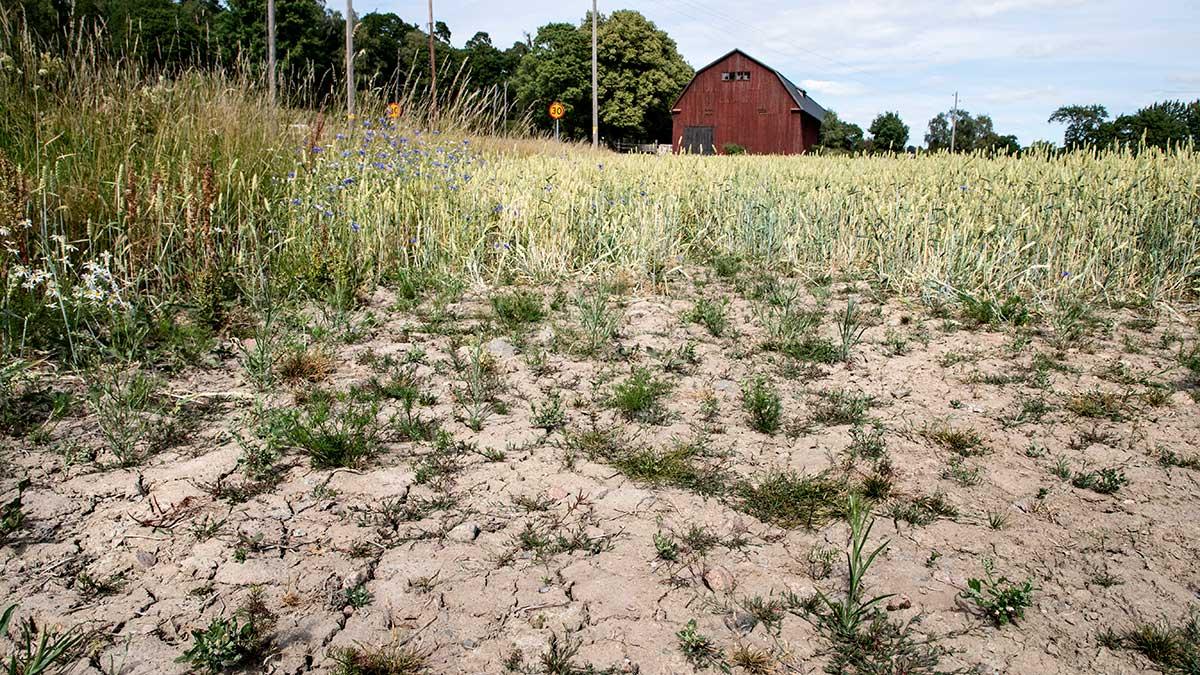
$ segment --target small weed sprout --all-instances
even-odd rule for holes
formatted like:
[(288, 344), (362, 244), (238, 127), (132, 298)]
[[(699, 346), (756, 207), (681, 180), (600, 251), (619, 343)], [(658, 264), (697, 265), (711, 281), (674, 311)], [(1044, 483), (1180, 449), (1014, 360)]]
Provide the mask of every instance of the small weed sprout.
[(0, 504), (0, 545), (6, 543), (10, 537), (22, 527), (25, 521), (25, 514), (23, 508), (23, 494), (32, 484), (29, 478), (23, 478), (18, 483), (15, 496), (7, 502)]
[(742, 403), (749, 417), (751, 428), (764, 434), (775, 434), (782, 425), (782, 403), (779, 393), (764, 376), (759, 376), (744, 383), (742, 389)]
[(530, 290), (521, 289), (512, 293), (494, 296), (491, 300), (492, 307), (499, 320), (510, 329), (514, 329), (539, 322), (545, 318), (546, 313), (541, 297), (536, 293)]
[(190, 664), (192, 668), (203, 670), (214, 675), (231, 669), (247, 667), (263, 656), (271, 642), (271, 634), (275, 627), (276, 617), (265, 605), (261, 588), (254, 588), (245, 602), (232, 616), (214, 618), (205, 629), (192, 631), (192, 646), (178, 658), (177, 662)]
[(846, 362), (850, 360), (852, 350), (861, 340), (867, 326), (854, 300), (850, 299), (847, 303), (846, 307), (841, 316), (838, 328), (840, 342), (838, 356), (841, 361)]
[(583, 335), (583, 352), (588, 355), (596, 354), (617, 336), (620, 318), (609, 306), (609, 302), (605, 296), (599, 293), (584, 295), (577, 300), (578, 319)]
[[(0, 666), (7, 675), (37, 675), (66, 672), (70, 669), (68, 661), (77, 658), (76, 653), (83, 645), (88, 635), (75, 626), (64, 631), (55, 627), (39, 626), (32, 619), (26, 618), (20, 625), (16, 635), (12, 637), (13, 650), (0, 660)], [(0, 636), (7, 636), (18, 605), (12, 603), (0, 615)]]
[(625, 380), (616, 386), (609, 402), (612, 407), (616, 409), (628, 420), (651, 424), (660, 424), (666, 421), (668, 413), (660, 400), (672, 389), (671, 384), (655, 378), (648, 369), (639, 367)]
[(532, 425), (536, 428), (540, 428), (550, 432), (564, 427), (566, 423), (566, 415), (559, 392), (555, 391), (550, 393), (541, 405), (536, 404), (532, 405)]
[(967, 589), (962, 592), (962, 597), (974, 603), (986, 617), (999, 627), (1012, 623), (1024, 618), (1025, 610), (1032, 606), (1032, 596), (1035, 590), (1032, 579), (1017, 583), (1003, 576), (994, 577), (994, 562), (987, 558), (983, 562), (985, 578), (970, 578), (967, 582)]
[(687, 321), (704, 326), (713, 337), (724, 337), (729, 327), (727, 308), (727, 302), (721, 301), (714, 301), (706, 298), (702, 298), (696, 302), (692, 309), (686, 316)]
[(711, 666), (723, 672), (729, 672), (729, 668), (722, 650), (718, 647), (713, 639), (700, 633), (695, 619), (691, 619), (676, 635), (678, 640), (679, 648), (689, 663), (697, 670), (704, 670)]
[(291, 445), (302, 449), (308, 454), (313, 468), (361, 468), (381, 450), (382, 436), (381, 425), (377, 418), (380, 408), (379, 403), (352, 392), (341, 394), (319, 391), (311, 396), (303, 410), (282, 412), (280, 421), (287, 440)]
[(657, 557), (662, 560), (670, 562), (677, 561), (679, 556), (679, 545), (672, 535), (660, 532), (656, 532), (653, 536), (653, 541), (655, 548)]

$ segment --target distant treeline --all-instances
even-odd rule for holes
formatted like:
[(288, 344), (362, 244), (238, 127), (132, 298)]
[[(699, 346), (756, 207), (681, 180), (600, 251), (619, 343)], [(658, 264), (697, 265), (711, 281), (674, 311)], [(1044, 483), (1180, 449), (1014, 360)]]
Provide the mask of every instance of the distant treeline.
[[(8, 35), (29, 34), (50, 53), (68, 50), (81, 39), (113, 56), (136, 58), (169, 74), (192, 68), (242, 68), (262, 73), (267, 59), (266, 0), (18, 0), (0, 9), (0, 18)], [(447, 95), (449, 82), (469, 78), (471, 89), (494, 89), (496, 101), (507, 101), (515, 119), (532, 110), (531, 123), (542, 129), (553, 128), (544, 108), (557, 99), (568, 107), (561, 129), (567, 137), (583, 138), (590, 135), (591, 14), (578, 23), (549, 23), (505, 49), (495, 46), (487, 32), (477, 32), (460, 47), (452, 45), (450, 27), (437, 21), (433, 31), (440, 93)], [(618, 10), (599, 17), (601, 134), (612, 139), (659, 140), (670, 136), (670, 104), (693, 75), (671, 38), (636, 11)], [(344, 17), (318, 0), (276, 0), (277, 59), (283, 98), (292, 105), (337, 106), (344, 77)], [(403, 92), (427, 92), (430, 76), (427, 24), (409, 23), (392, 12), (362, 14), (355, 32), (355, 78), (359, 89), (376, 89), (383, 99), (399, 98)]]
[[(1009, 154), (1031, 149), (1064, 150), (1155, 147), (1162, 149), (1200, 140), (1200, 100), (1191, 102), (1168, 101), (1151, 104), (1134, 113), (1121, 115), (1111, 121), (1104, 105), (1077, 105), (1061, 107), (1052, 114), (1048, 121), (1067, 125), (1062, 148), (1043, 141), (1022, 148), (1015, 135), (997, 133), (990, 115), (973, 115), (961, 109), (939, 114), (929, 121), (924, 140), (929, 151), (950, 150), (957, 152), (981, 152)], [(844, 153), (906, 151), (917, 150), (909, 143), (909, 128), (894, 111), (878, 115), (868, 129), (869, 137), (858, 125), (841, 120), (834, 111), (829, 111), (822, 127), (818, 146), (823, 152)]]

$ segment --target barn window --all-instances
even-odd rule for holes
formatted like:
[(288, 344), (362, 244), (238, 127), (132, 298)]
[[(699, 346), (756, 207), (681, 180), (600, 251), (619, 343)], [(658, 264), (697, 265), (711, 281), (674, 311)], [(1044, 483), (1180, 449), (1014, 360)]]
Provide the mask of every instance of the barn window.
[(729, 71), (727, 72), (723, 72), (721, 77), (722, 81), (748, 81), (750, 78), (750, 71)]
[(736, 79), (742, 81), (748, 81), (750, 78), (750, 71), (741, 71), (736, 74)]
[(730, 72), (723, 72), (721, 77), (722, 81), (732, 81), (734, 73)]

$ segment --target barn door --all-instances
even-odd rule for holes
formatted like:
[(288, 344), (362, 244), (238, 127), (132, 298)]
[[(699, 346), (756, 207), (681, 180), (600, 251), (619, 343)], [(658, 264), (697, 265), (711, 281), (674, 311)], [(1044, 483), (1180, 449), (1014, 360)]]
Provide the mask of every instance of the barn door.
[(714, 141), (714, 128), (710, 126), (689, 126), (685, 128), (683, 137), (682, 146), (683, 151), (692, 154), (697, 154), (708, 155), (715, 154)]

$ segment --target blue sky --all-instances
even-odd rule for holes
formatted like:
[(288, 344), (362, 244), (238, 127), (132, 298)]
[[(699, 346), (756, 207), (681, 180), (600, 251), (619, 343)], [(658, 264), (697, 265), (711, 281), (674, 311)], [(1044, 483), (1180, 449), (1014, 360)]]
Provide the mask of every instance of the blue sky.
[[(1103, 103), (1114, 114), (1132, 111), (1157, 99), (1200, 99), (1200, 0), (960, 0), (956, 2), (925, 0), (760, 0), (753, 2), (719, 2), (715, 0), (628, 0), (618, 3), (600, 2), (600, 12), (636, 8), (677, 41), (682, 56), (696, 68), (737, 47), (773, 66), (808, 90), (813, 99), (865, 128), (879, 111), (896, 110), (911, 128), (910, 142), (921, 143), (929, 118), (950, 108), (957, 90), (963, 110), (991, 115), (999, 133), (1015, 133), (1023, 144), (1042, 139), (1061, 142), (1062, 128), (1045, 121), (1053, 110), (1063, 104)], [(459, 46), (477, 31), (487, 31), (498, 46), (505, 47), (549, 21), (579, 22), (591, 5), (585, 0), (434, 0), (436, 19), (447, 22)], [(356, 11), (393, 11), (409, 22), (425, 23), (426, 0), (356, 0)], [(341, 0), (327, 0), (332, 9), (341, 9)]]

